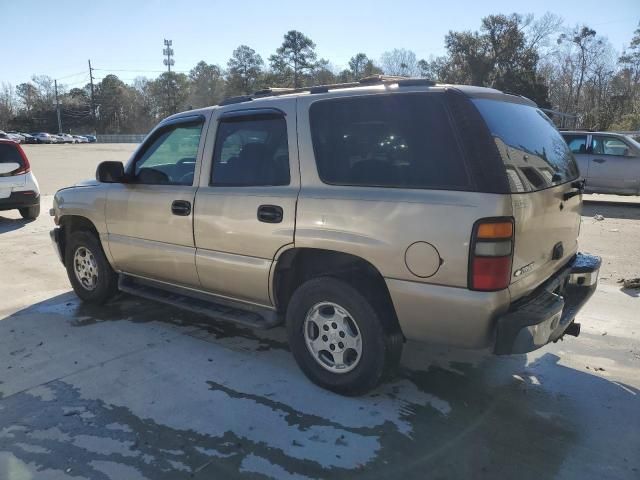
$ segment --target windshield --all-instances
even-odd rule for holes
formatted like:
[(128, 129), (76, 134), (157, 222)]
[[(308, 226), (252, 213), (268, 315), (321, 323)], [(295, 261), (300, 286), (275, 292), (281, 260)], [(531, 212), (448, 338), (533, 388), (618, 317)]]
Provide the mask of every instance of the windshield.
[(578, 169), (574, 158), (565, 141), (545, 114), (537, 108), (528, 105), (489, 99), (475, 99), (474, 103), (486, 121), (505, 165), (511, 191), (515, 193), (537, 191), (574, 180), (578, 177)]

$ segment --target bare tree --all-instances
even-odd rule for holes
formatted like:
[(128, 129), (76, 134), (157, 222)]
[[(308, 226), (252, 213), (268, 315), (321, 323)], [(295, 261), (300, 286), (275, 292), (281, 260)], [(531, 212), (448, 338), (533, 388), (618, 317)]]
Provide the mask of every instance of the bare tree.
[(392, 51), (388, 51), (383, 53), (380, 60), (381, 67), (384, 73), (388, 75), (405, 76), (407, 77), (419, 75), (419, 69), (416, 55), (413, 51), (405, 49), (393, 49)]

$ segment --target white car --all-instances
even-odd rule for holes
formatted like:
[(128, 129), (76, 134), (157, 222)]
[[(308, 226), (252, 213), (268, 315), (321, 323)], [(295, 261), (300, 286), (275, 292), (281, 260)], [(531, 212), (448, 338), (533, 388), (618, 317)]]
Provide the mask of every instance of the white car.
[(10, 132), (6, 134), (11, 139), (17, 143), (21, 144), (25, 142), (25, 137), (22, 135), (15, 132)]
[(73, 135), (74, 139), (75, 139), (76, 143), (88, 143), (88, 139), (85, 137), (77, 135)]
[(17, 209), (23, 218), (31, 220), (36, 219), (40, 212), (40, 195), (39, 186), (35, 176), (31, 170), (28, 159), (20, 145), (10, 140), (0, 140), (0, 211)]
[(37, 143), (42, 144), (40, 143), (47, 144), (56, 143), (56, 141), (53, 137), (53, 136), (48, 133), (44, 132), (36, 132), (38, 133), (33, 133), (32, 135), (36, 140)]

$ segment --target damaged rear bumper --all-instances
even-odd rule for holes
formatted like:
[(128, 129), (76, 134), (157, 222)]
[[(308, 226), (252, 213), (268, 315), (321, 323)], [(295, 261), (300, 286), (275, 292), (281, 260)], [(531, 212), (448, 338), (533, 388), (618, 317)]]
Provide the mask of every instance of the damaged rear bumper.
[(565, 334), (578, 335), (580, 325), (572, 323), (577, 313), (593, 294), (596, 288), (601, 260), (598, 256), (578, 253), (571, 262), (530, 295), (514, 303), (508, 311), (498, 319), (494, 353), (501, 355), (525, 353), (537, 349), (550, 342), (558, 340)]

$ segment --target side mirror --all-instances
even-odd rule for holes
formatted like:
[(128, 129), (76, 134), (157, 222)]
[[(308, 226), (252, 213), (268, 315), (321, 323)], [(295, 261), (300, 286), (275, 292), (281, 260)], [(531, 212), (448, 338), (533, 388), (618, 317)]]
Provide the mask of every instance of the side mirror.
[(125, 175), (124, 170), (124, 166), (121, 162), (113, 161), (104, 161), (99, 164), (96, 171), (96, 178), (98, 182), (105, 183), (119, 183), (123, 182)]
[(8, 162), (6, 163), (0, 163), (0, 175), (2, 175), (10, 173), (15, 171), (19, 169), (21, 165), (16, 162)]

